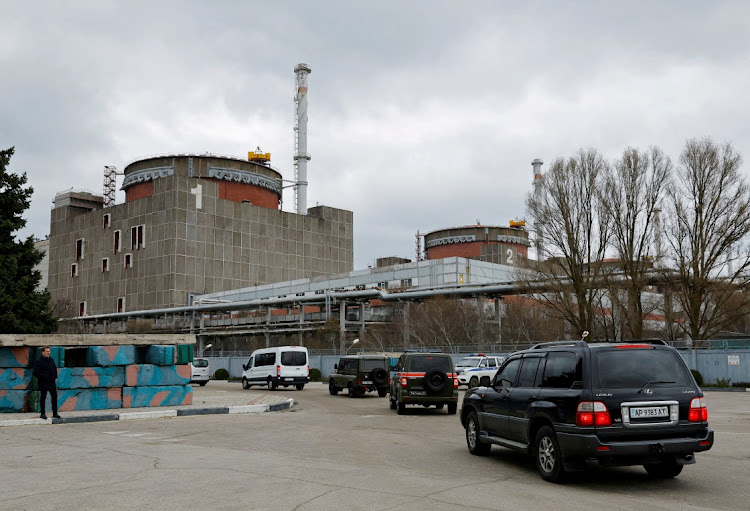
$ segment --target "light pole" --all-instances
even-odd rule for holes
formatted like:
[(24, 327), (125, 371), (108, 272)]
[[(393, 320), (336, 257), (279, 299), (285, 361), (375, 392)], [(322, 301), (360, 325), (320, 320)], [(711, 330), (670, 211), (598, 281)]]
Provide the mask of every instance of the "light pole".
[(350, 349), (356, 344), (359, 342), (359, 338), (357, 338), (353, 340), (351, 346), (349, 346), (346, 350), (345, 355), (348, 354), (349, 349)]
[(201, 351), (201, 359), (203, 356), (203, 352), (209, 348), (213, 347), (212, 346), (212, 344), (207, 344)]

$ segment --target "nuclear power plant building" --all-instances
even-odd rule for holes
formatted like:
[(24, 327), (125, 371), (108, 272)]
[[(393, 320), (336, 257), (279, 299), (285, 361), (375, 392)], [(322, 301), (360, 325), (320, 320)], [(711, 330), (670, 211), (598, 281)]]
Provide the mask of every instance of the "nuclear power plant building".
[(280, 210), (283, 177), (261, 156), (250, 152), (248, 160), (225, 156), (179, 154), (141, 159), (126, 165), (122, 187), (127, 199), (120, 205), (105, 205), (105, 197), (73, 190), (56, 195), (51, 216), (49, 256), (49, 289), (60, 316), (66, 317), (174, 307), (190, 304), (193, 296), (276, 282), (350, 272), (353, 268), (353, 215), (351, 211), (322, 206), (313, 207), (300, 214)]

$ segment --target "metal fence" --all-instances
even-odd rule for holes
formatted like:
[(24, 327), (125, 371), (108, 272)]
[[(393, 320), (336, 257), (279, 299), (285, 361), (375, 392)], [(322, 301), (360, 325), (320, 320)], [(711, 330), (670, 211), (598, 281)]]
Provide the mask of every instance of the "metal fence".
[[(730, 380), (735, 383), (744, 382), (750, 382), (750, 349), (731, 349), (727, 347), (720, 349), (677, 349), (690, 369), (697, 369), (702, 374), (705, 386), (709, 386), (719, 380)], [(231, 377), (238, 378), (242, 376), (242, 365), (248, 362), (250, 356), (249, 352), (240, 356), (224, 356), (218, 357), (206, 356), (209, 360), (212, 376), (218, 368), (225, 368)], [(309, 357), (310, 368), (318, 369), (324, 379), (334, 371), (334, 364), (338, 363), (340, 355), (314, 353), (312, 350)], [(454, 364), (470, 353), (451, 353)], [(511, 351), (486, 351), (486, 355), (493, 355), (508, 356)], [(399, 352), (395, 349), (394, 354)]]

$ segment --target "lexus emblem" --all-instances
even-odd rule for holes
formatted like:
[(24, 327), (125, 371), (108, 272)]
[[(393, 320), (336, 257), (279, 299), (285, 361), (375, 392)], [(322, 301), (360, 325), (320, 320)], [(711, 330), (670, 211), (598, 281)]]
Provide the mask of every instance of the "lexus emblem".
[(645, 392), (648, 395), (652, 395), (653, 393), (654, 392), (650, 389), (646, 389)]

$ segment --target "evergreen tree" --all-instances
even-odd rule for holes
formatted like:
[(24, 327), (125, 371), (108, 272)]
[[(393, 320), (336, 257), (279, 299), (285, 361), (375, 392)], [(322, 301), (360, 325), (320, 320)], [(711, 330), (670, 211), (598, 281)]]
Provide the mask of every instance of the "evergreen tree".
[(0, 151), (0, 334), (29, 334), (50, 333), (57, 330), (57, 321), (50, 308), (50, 295), (47, 289), (37, 293), (36, 288), (41, 278), (41, 273), (33, 268), (43, 259), (43, 254), (34, 247), (33, 236), (23, 241), (17, 241), (14, 233), (25, 226), (26, 222), (22, 215), (29, 207), (33, 189), (27, 185), (27, 174), (19, 175), (6, 171), (15, 148)]

